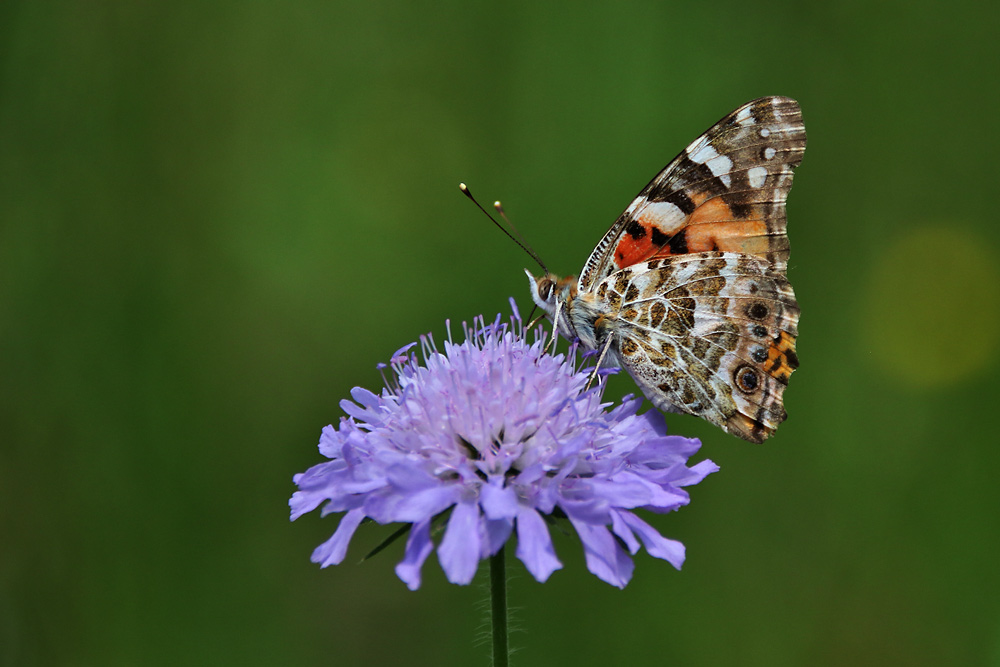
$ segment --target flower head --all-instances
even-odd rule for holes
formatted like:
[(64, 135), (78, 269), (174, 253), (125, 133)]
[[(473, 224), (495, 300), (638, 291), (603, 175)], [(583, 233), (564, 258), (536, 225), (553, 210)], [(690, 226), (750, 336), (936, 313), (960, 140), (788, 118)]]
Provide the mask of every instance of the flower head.
[(632, 555), (644, 544), (647, 552), (680, 568), (684, 558), (684, 544), (664, 537), (634, 513), (637, 508), (664, 514), (690, 502), (682, 487), (695, 484), (719, 468), (708, 459), (690, 467), (686, 460), (700, 448), (699, 440), (667, 435), (663, 418), (656, 410), (636, 415), (641, 401), (628, 396), (614, 409), (602, 403), (600, 388), (587, 389), (589, 372), (577, 368), (572, 357), (548, 354), (537, 329), (531, 340), (515, 309), (510, 323), (476, 321), (462, 343), (447, 341), (439, 352), (430, 336), (422, 337), (423, 365), (409, 344), (391, 358), (392, 377), (379, 395), (358, 387), (340, 405), (348, 416), (322, 430), (319, 451), (330, 460), (293, 477), (299, 489), (290, 500), (292, 520), (323, 505), (322, 514), (346, 512), (333, 536), (314, 551), (311, 559), (324, 567), (342, 562), (354, 531), (366, 517), (380, 523), (412, 523), (403, 559), (396, 567), (396, 573), (412, 590), (420, 586), (422, 565), (433, 550), (432, 521), (448, 519), (437, 551), (440, 563), (450, 582), (466, 585), (473, 579), (480, 560), (495, 554), (516, 530), (517, 556), (537, 580), (544, 581), (562, 565), (555, 554), (547, 523), (565, 515), (580, 537), (589, 570), (608, 583), (624, 588), (632, 576)]

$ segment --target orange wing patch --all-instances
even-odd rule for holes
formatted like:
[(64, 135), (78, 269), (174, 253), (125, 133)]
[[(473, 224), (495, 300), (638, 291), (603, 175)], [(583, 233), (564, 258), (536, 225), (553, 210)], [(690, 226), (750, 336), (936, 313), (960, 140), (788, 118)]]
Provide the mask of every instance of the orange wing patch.
[(786, 385), (792, 372), (797, 368), (799, 364), (795, 348), (795, 338), (785, 331), (781, 331), (779, 337), (775, 339), (769, 347), (767, 360), (764, 365), (765, 371), (777, 380)]
[(767, 227), (763, 220), (727, 221), (701, 223), (685, 230), (688, 252), (701, 252), (714, 250), (736, 252), (747, 254), (758, 255), (766, 253), (768, 249)]
[(688, 223), (689, 218), (676, 206), (668, 202), (646, 202), (636, 212), (636, 217), (625, 225), (622, 236), (615, 249), (614, 260), (619, 269), (647, 260), (657, 255)]
[(626, 232), (622, 237), (615, 250), (614, 260), (616, 265), (619, 269), (639, 263), (653, 256), (659, 248), (654, 243), (652, 239), (655, 226), (646, 221), (630, 221), (626, 228)]
[(759, 254), (766, 252), (768, 247), (767, 225), (763, 219), (739, 219), (721, 197), (708, 198), (707, 193), (698, 193), (691, 197), (697, 207), (692, 213), (685, 228), (686, 243), (688, 252), (701, 252), (715, 250)]
[(675, 206), (660, 202), (648, 203), (640, 210), (638, 218), (628, 222), (615, 250), (614, 261), (618, 269), (647, 260), (682, 254), (717, 250), (757, 255), (764, 255), (769, 249), (769, 238), (767, 225), (764, 219), (739, 219), (721, 196), (710, 197), (708, 193), (697, 193), (690, 197), (696, 208), (689, 216), (683, 216)]

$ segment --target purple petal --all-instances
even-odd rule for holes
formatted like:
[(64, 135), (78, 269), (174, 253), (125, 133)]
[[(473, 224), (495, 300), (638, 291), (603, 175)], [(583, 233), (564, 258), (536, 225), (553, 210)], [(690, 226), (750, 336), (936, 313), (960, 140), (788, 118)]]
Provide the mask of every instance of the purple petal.
[[(638, 418), (644, 420), (647, 426), (655, 433), (660, 436), (665, 436), (667, 432), (667, 426), (664, 416), (658, 410), (649, 410)], [(636, 412), (641, 402), (637, 400), (634, 404), (630, 402), (625, 404), (631, 407), (633, 405), (635, 406), (632, 412)]]
[(430, 519), (414, 523), (409, 535), (403, 560), (396, 565), (395, 570), (397, 575), (407, 586), (411, 590), (417, 590), (421, 584), (421, 567), (434, 548), (430, 536)]
[[(643, 505), (629, 504), (622, 502), (614, 502), (618, 507), (625, 508), (646, 507), (657, 508), (661, 511), (665, 509), (674, 510), (690, 502), (689, 494), (670, 485), (662, 485), (631, 472), (623, 472), (615, 477), (616, 482), (619, 478), (631, 480), (635, 483), (645, 485), (649, 495), (649, 501)], [(638, 500), (638, 496), (634, 496), (633, 500)]]
[(320, 453), (329, 458), (340, 458), (344, 439), (343, 435), (339, 432), (331, 425), (327, 425), (322, 429), (321, 436), (319, 443), (319, 449)]
[(361, 387), (354, 387), (350, 393), (355, 402), (367, 408), (379, 407), (382, 403), (382, 399), (378, 396), (369, 390)]
[(522, 486), (531, 485), (544, 477), (546, 473), (545, 467), (540, 463), (532, 463), (524, 468), (515, 478), (515, 484)]
[(294, 521), (296, 519), (319, 506), (323, 501), (327, 499), (327, 495), (323, 493), (297, 491), (293, 493), (292, 497), (289, 501), (290, 511), (290, 520)]
[(659, 484), (681, 487), (696, 484), (703, 480), (707, 475), (719, 470), (718, 466), (708, 459), (689, 468), (683, 460), (676, 462), (669, 466), (644, 474), (647, 478)]
[(589, 495), (584, 495), (584, 491), (589, 494), (590, 490), (589, 484), (584, 484), (582, 488), (573, 489), (574, 497), (570, 498), (562, 497), (559, 501), (559, 506), (570, 518), (593, 524), (606, 524), (610, 522), (610, 505), (606, 499)]
[(366, 513), (380, 523), (405, 522), (416, 522), (431, 518), (455, 503), (459, 496), (459, 488), (453, 485), (431, 488), (407, 494), (391, 493), (369, 496), (364, 505)]
[(336, 565), (343, 561), (350, 541), (355, 531), (366, 515), (360, 508), (347, 512), (341, 520), (333, 536), (314, 550), (310, 561), (318, 563), (324, 568), (330, 565)]
[(331, 478), (347, 469), (344, 461), (338, 460), (336, 461), (328, 461), (312, 466), (303, 473), (298, 473), (293, 476), (293, 482), (302, 490), (312, 490), (325, 487), (330, 483)]
[(402, 363), (408, 360), (407, 352), (417, 344), (416, 342), (411, 342), (398, 350), (392, 355), (391, 360), (394, 363)]
[(683, 543), (663, 537), (657, 530), (630, 512), (616, 512), (626, 524), (638, 534), (647, 551), (650, 555), (667, 561), (672, 564), (675, 568), (680, 569), (685, 559), (685, 548)]
[(487, 520), (484, 521), (485, 525), (484, 553), (480, 556), (484, 558), (496, 554), (503, 546), (509, 538), (513, 528), (514, 521), (510, 519)]
[(480, 493), (480, 504), (486, 517), (490, 519), (512, 519), (518, 515), (518, 504), (517, 495), (513, 488), (500, 486), (496, 484), (489, 483), (482, 486)]
[(361, 422), (379, 422), (378, 415), (375, 411), (362, 407), (351, 401), (343, 398), (340, 402), (341, 409), (348, 415)]
[(377, 490), (387, 485), (385, 478), (358, 479), (350, 479), (342, 476), (336, 480), (330, 480), (329, 487), (336, 490), (337, 494), (349, 494), (354, 495), (365, 494)]
[(514, 298), (512, 297), (508, 300), (511, 307), (513, 315), (513, 318), (519, 322), (521, 321), (521, 317)]
[(658, 462), (662, 465), (685, 460), (696, 453), (700, 448), (701, 444), (698, 439), (691, 439), (678, 436), (665, 436), (661, 437), (648, 439), (634, 449), (629, 458), (634, 461), (640, 461), (648, 463)]
[(360, 495), (340, 494), (335, 495), (331, 494), (329, 501), (322, 507), (320, 514), (324, 517), (332, 513), (338, 513), (363, 507), (364, 501), (364, 496)]
[(624, 588), (631, 578), (634, 567), (633, 561), (614, 539), (610, 531), (604, 525), (593, 525), (570, 518), (570, 520), (580, 537), (584, 547), (586, 562), (589, 570), (599, 578), (616, 587)]
[(680, 486), (684, 486), (696, 484), (700, 482), (709, 474), (719, 471), (720, 467), (710, 460), (707, 459), (689, 468), (690, 473), (682, 479), (673, 482)]
[(595, 479), (589, 481), (595, 495), (607, 500), (614, 506), (630, 508), (639, 507), (652, 503), (660, 488), (642, 480), (636, 475), (620, 474), (610, 479), (603, 480)]
[(562, 564), (556, 556), (550, 534), (543, 518), (534, 509), (522, 508), (517, 518), (517, 528), (518, 542), (516, 555), (524, 564), (532, 575), (540, 582), (545, 582), (554, 571), (562, 568)]
[(438, 552), (439, 561), (449, 581), (456, 584), (467, 584), (471, 582), (477, 570), (481, 552), (479, 525), (480, 517), (479, 508), (476, 503), (463, 502), (456, 505), (449, 520), (446, 531)]
[(620, 516), (624, 513), (615, 510), (612, 514), (612, 532), (616, 535), (624, 542), (630, 554), (635, 555), (640, 548), (640, 544), (633, 532)]
[(441, 480), (420, 467), (406, 464), (394, 464), (388, 468), (386, 476), (388, 481), (396, 490), (404, 493), (422, 490), (441, 485)]
[(291, 520), (294, 520), (303, 514), (313, 510), (333, 495), (331, 488), (343, 465), (338, 461), (330, 461), (313, 466), (304, 473), (294, 475), (293, 480), (300, 490), (295, 492), (289, 502), (291, 513)]

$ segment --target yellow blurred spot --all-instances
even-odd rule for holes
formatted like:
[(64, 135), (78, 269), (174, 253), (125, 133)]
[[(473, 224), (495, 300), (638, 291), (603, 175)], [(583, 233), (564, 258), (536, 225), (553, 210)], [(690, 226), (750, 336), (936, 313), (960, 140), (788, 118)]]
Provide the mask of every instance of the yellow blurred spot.
[(867, 290), (867, 300), (861, 347), (872, 353), (874, 362), (890, 376), (911, 386), (926, 388), (952, 384), (986, 370), (996, 360), (1000, 338), (1000, 274), (996, 250), (974, 230), (950, 224), (915, 229), (896, 242), (877, 262)]

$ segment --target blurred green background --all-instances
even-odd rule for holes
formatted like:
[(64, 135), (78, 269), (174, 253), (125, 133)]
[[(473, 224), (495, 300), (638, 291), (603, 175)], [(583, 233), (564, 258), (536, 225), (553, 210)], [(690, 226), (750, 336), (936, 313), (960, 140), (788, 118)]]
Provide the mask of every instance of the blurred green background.
[[(810, 143), (790, 198), (791, 277), (802, 307), (799, 368), (785, 397), (790, 419), (765, 446), (750, 446), (688, 416), (669, 418), (673, 431), (696, 436), (723, 470), (692, 490), (693, 504), (655, 524), (689, 548), (683, 572), (641, 554), (632, 584), (620, 592), (588, 574), (575, 539), (556, 538), (565, 567), (542, 586), (515, 563), (511, 594), (518, 665), (1000, 665), (1000, 450), (996, 422), (1000, 296), (998, 14), (979, 2), (720, 2), (529, 3), (3, 2), (0, 19), (0, 665), (484, 665), (489, 652), (483, 575), (468, 588), (449, 585), (432, 556), (421, 591), (410, 593), (391, 571), (403, 545), (362, 566), (356, 560), (392, 530), (372, 525), (359, 532), (346, 564), (321, 571), (308, 556), (337, 526), (334, 517), (287, 520), (292, 475), (320, 461), (315, 442), (352, 386), (380, 387), (376, 364), (425, 331), (443, 334), (445, 321), (505, 312), (511, 294), (527, 309), (526, 259), (455, 188), (464, 180), (486, 204), (497, 197), (553, 270), (574, 274), (607, 227), (644, 184), (695, 136), (737, 105), (764, 94), (792, 95), (803, 107)], [(611, 395), (633, 390), (627, 378), (618, 377)]]

